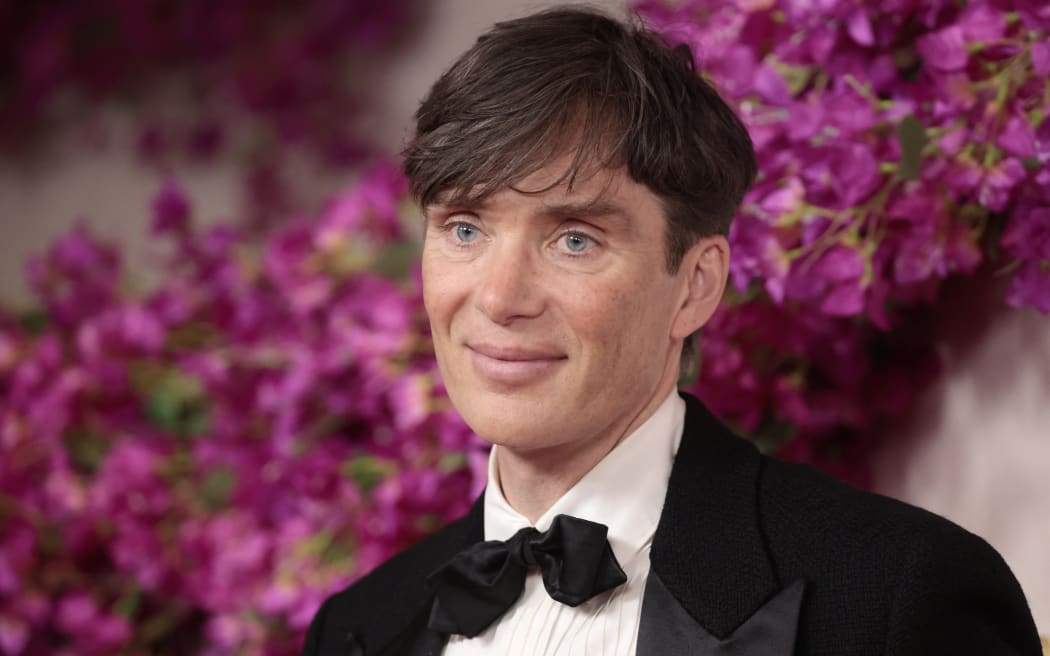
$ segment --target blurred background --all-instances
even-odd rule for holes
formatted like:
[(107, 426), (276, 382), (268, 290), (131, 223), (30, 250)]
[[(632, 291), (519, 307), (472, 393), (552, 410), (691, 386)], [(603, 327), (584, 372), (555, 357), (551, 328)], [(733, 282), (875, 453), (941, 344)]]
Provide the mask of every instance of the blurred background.
[[(397, 170), (397, 154), (411, 134), (412, 114), (431, 82), (492, 23), (553, 4), (509, 0), (244, 2), (90, 1), (61, 4), (9, 2), (0, 6), (0, 561), (0, 654), (297, 654), (306, 625), (324, 597), (462, 511), (484, 485), (484, 448), (449, 408), (430, 350), (415, 261), (422, 227)], [(672, 40), (687, 42), (751, 127), (764, 176), (745, 202), (732, 237), (736, 267), (726, 307), (701, 338), (699, 373), (686, 382), (727, 421), (770, 451), (944, 515), (993, 543), (1022, 582), (1041, 633), (1050, 633), (1050, 187), (1047, 114), (1050, 13), (1038, 3), (899, 2), (893, 10), (830, 0), (820, 9), (773, 0), (747, 3), (643, 2), (629, 6)], [(591, 3), (623, 16), (628, 4)]]

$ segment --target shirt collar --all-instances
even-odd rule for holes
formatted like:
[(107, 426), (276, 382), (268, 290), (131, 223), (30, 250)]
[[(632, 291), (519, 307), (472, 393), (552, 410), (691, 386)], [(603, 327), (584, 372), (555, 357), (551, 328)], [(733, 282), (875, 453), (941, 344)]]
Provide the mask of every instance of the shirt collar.
[[(609, 527), (608, 538), (614, 554), (622, 566), (649, 543), (658, 523), (674, 458), (681, 439), (684, 422), (685, 403), (674, 389), (652, 415), (640, 426), (623, 440), (579, 481), (550, 507), (536, 522), (536, 529), (543, 531), (549, 528), (555, 516), (565, 514), (604, 524)], [(490, 454), (488, 468), (489, 484), (486, 488), (484, 502), (484, 527), (486, 540), (506, 540), (522, 528), (530, 526), (528, 519), (513, 509), (504, 498), (499, 483), (494, 446)]]

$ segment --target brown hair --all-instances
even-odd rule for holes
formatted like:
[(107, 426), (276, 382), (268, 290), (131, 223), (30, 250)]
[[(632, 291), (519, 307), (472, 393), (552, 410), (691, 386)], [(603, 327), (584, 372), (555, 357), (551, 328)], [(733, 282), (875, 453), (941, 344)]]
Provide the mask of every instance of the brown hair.
[(687, 250), (701, 237), (727, 233), (734, 211), (757, 173), (753, 145), (742, 122), (706, 80), (696, 73), (692, 54), (687, 46), (669, 47), (660, 37), (637, 22), (624, 23), (589, 8), (562, 7), (494, 25), (438, 79), (418, 109), (416, 135), (405, 151), (404, 169), (420, 204), (476, 201), (532, 173), (565, 152), (567, 144), (576, 148), (572, 164), (561, 180), (571, 185), (581, 167), (596, 161), (604, 167), (626, 166), (628, 174), (663, 200), (667, 225), (666, 266), (674, 274)]

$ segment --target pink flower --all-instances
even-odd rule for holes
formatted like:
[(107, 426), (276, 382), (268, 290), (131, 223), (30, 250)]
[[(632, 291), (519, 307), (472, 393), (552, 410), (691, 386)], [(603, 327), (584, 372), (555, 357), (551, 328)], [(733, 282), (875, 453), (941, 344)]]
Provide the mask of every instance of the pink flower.
[(774, 231), (750, 215), (742, 215), (732, 225), (730, 237), (734, 254), (730, 261), (732, 279), (735, 287), (741, 293), (745, 292), (754, 279), (764, 280), (767, 289), (776, 288), (771, 294), (778, 303), (782, 298), (782, 284), (789, 271), (790, 263)]
[(27, 266), (30, 285), (53, 319), (67, 325), (98, 312), (114, 302), (117, 292), (116, 288), (120, 273), (120, 259), (116, 250), (95, 240), (82, 226), (57, 240), (45, 256), (31, 259)]
[(813, 153), (810, 157), (813, 163), (802, 174), (811, 193), (813, 203), (837, 209), (842, 209), (853, 206), (869, 196), (877, 189), (882, 180), (877, 162), (870, 148), (860, 143), (836, 144), (835, 145)]
[(958, 27), (967, 43), (985, 43), (994, 42), (1003, 37), (1006, 27), (1006, 14), (997, 7), (979, 3), (972, 3), (964, 8), (955, 23)]
[(874, 45), (875, 39), (870, 20), (866, 13), (860, 7), (852, 12), (847, 20), (847, 32), (859, 45), (866, 46)]
[(115, 649), (124, 644), (131, 635), (131, 628), (125, 619), (103, 611), (88, 594), (80, 592), (68, 595), (59, 602), (56, 613), (58, 626), (72, 636), (76, 636), (83, 644), (90, 645), (93, 653), (101, 653), (106, 648)]
[(1037, 206), (1025, 204), (1014, 212), (1001, 238), (1000, 242), (1008, 253), (1024, 260), (1050, 262), (1050, 206)]
[(784, 106), (791, 103), (791, 94), (782, 76), (772, 67), (768, 65), (761, 65), (754, 74), (753, 88), (764, 101), (774, 106)]
[(1013, 199), (1014, 192), (1027, 175), (1023, 165), (1015, 159), (1010, 158), (1003, 160), (999, 163), (986, 170), (977, 192), (980, 203), (992, 211), (1004, 211)]
[(860, 313), (864, 306), (864, 285), (862, 279), (865, 268), (864, 259), (857, 250), (843, 246), (834, 246), (822, 255), (814, 262), (802, 262), (793, 268), (787, 279), (786, 296), (794, 300), (815, 303), (823, 313), (833, 316), (849, 316)]
[(27, 622), (15, 615), (0, 611), (0, 651), (15, 656), (22, 653), (29, 640), (30, 628)]
[(1050, 315), (1050, 268), (1046, 261), (1040, 262), (1030, 261), (1024, 263), (1021, 268), (1012, 278), (1006, 297), (1007, 304), (1015, 308), (1032, 307), (1044, 314)]
[(917, 47), (924, 60), (925, 65), (940, 71), (955, 71), (964, 68), (969, 58), (966, 48), (966, 41), (963, 29), (958, 25), (951, 25), (940, 30), (926, 34), (918, 39)]
[(1043, 41), (1032, 44), (1030, 54), (1034, 71), (1038, 75), (1042, 77), (1050, 76), (1050, 43)]
[(1022, 116), (1013, 115), (1007, 120), (1006, 124), (996, 140), (996, 144), (1008, 154), (1021, 158), (1034, 157), (1036, 153), (1035, 144), (1035, 132), (1031, 124)]
[(407, 181), (392, 163), (384, 163), (374, 167), (365, 173), (360, 183), (332, 200), (328, 203), (319, 220), (320, 225), (315, 229), (317, 244), (323, 251), (339, 240), (349, 238), (359, 239), (371, 237), (377, 246), (404, 237), (401, 215), (401, 206), (407, 193)]
[(153, 219), (151, 225), (152, 234), (159, 235), (171, 234), (178, 237), (183, 237), (187, 235), (190, 225), (190, 207), (188, 199), (177, 185), (169, 180), (153, 200)]

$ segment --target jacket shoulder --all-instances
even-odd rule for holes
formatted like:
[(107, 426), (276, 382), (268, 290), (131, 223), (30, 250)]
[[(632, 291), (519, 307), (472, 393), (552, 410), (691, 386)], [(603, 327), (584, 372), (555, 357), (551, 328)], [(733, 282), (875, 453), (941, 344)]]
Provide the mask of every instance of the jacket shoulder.
[(471, 515), (456, 520), (390, 559), (345, 589), (330, 596), (316, 613), (309, 629), (303, 651), (304, 655), (346, 654), (348, 643), (364, 646), (367, 653), (373, 653), (373, 648), (388, 644), (423, 611), (429, 598), (424, 587), (426, 576), (466, 546), (475, 541), (476, 521)]
[(772, 535), (786, 539), (797, 536), (815, 544), (824, 544), (840, 553), (881, 552), (895, 556), (915, 549), (916, 544), (924, 541), (975, 544), (994, 552), (983, 539), (940, 515), (893, 498), (859, 489), (831, 477), (807, 465), (785, 462), (762, 455), (763, 464), (759, 496), (765, 529)]
[(1000, 554), (982, 538), (934, 513), (888, 497), (856, 489), (809, 467), (763, 457), (761, 514), (772, 557), (785, 578), (805, 578), (815, 583), (809, 610), (818, 615), (825, 611), (829, 618), (841, 612), (844, 596), (877, 612), (883, 618), (886, 654), (964, 653), (1040, 654), (1038, 636), (1022, 589)]
[(840, 547), (872, 545), (881, 536), (889, 538), (889, 545), (898, 544), (898, 538), (935, 531), (960, 531), (974, 537), (945, 518), (902, 501), (853, 487), (807, 465), (786, 462), (762, 455), (763, 466), (760, 495), (765, 518), (774, 525), (785, 522), (802, 523), (822, 540), (830, 539)]

